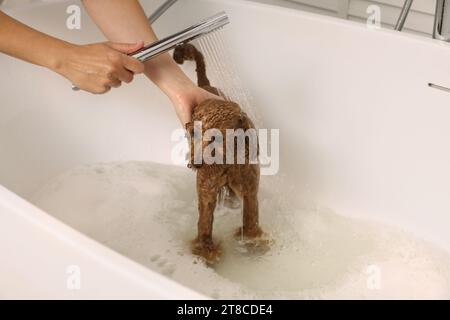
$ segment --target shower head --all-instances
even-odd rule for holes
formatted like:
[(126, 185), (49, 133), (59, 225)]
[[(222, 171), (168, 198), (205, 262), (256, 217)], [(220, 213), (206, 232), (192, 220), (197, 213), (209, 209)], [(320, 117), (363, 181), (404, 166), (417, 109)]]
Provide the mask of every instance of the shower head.
[[(151, 44), (129, 55), (138, 60), (144, 62), (173, 49), (178, 45), (188, 42), (217, 30), (223, 27), (229, 23), (228, 15), (224, 12), (221, 12), (188, 28)], [(76, 86), (72, 84), (72, 90), (76, 91), (81, 90)]]
[(144, 62), (158, 55), (173, 49), (178, 45), (191, 41), (221, 28), (229, 23), (228, 15), (223, 11), (188, 28), (151, 44), (129, 55), (133, 57), (143, 62)]

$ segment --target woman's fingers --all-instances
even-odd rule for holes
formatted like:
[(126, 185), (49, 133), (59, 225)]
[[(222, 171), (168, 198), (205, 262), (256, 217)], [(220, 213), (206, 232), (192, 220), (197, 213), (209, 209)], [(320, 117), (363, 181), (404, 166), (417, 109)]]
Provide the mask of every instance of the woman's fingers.
[(122, 82), (120, 80), (116, 79), (115, 80), (111, 80), (108, 84), (104, 85), (107, 86), (114, 88), (119, 88), (121, 86)]
[(134, 73), (135, 74), (140, 74), (144, 72), (145, 71), (145, 67), (143, 63), (136, 59), (132, 57), (125, 55), (123, 57), (123, 64), (126, 69)]
[(116, 76), (117, 79), (121, 81), (126, 83), (130, 83), (133, 81), (134, 77), (134, 73), (131, 72), (124, 68), (121, 68), (121, 69), (117, 71)]
[(105, 43), (106, 45), (115, 50), (125, 54), (129, 54), (139, 50), (139, 49), (143, 48), (145, 42), (141, 41), (137, 43), (127, 44), (129, 43), (119, 43), (109, 42)]
[(79, 82), (80, 84), (75, 83), (76, 86), (82, 90), (95, 94), (103, 94), (109, 92), (113, 88), (118, 88), (122, 85), (122, 81), (116, 78), (113, 79), (109, 78), (104, 78), (94, 75), (89, 75), (88, 78), (90, 79), (83, 79)]
[(135, 44), (104, 43), (81, 46), (74, 45), (70, 47), (65, 56), (64, 62), (57, 71), (66, 77), (74, 84), (81, 89), (89, 92), (98, 94), (107, 92), (112, 88), (117, 88), (121, 86), (122, 82), (128, 83), (132, 82), (135, 74), (144, 72), (144, 64), (126, 54), (133, 52), (143, 47), (143, 42)]
[(143, 63), (136, 59), (128, 55), (139, 50), (144, 47), (144, 42), (142, 41), (134, 44), (116, 43), (112, 43), (110, 42), (106, 45), (122, 54), (122, 64), (124, 68), (134, 73), (135, 74), (139, 74), (143, 73), (145, 68)]

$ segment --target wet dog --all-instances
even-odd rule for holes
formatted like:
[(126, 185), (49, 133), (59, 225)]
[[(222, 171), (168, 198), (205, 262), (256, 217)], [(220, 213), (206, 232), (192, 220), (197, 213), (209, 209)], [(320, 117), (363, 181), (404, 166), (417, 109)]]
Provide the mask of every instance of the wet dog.
[[(219, 261), (221, 253), (220, 245), (213, 241), (213, 229), (214, 213), (219, 193), (227, 188), (241, 199), (243, 203), (243, 226), (236, 231), (236, 236), (252, 247), (262, 246), (266, 243), (263, 239), (263, 232), (259, 225), (258, 196), (260, 169), (257, 159), (258, 154), (258, 144), (256, 136), (256, 155), (251, 149), (250, 137), (246, 135), (244, 139), (244, 146), (239, 149), (235, 139), (240, 137), (227, 135), (230, 131), (244, 133), (256, 128), (245, 112), (242, 111), (239, 105), (233, 102), (217, 99), (211, 99), (205, 101), (194, 108), (191, 122), (186, 125), (186, 129), (190, 137), (190, 155), (189, 166), (197, 172), (197, 187), (199, 208), (198, 234), (192, 245), (193, 253), (204, 258), (207, 264), (212, 265)], [(181, 65), (187, 60), (196, 62), (196, 69), (198, 80), (198, 86), (216, 95), (222, 95), (220, 91), (211, 85), (206, 73), (206, 67), (203, 55), (192, 44), (184, 44), (177, 47), (174, 52), (174, 60)], [(196, 155), (204, 156), (205, 150), (210, 150), (213, 143), (221, 145), (222, 149), (214, 148), (210, 155), (217, 161), (209, 162), (204, 159), (197, 161)], [(216, 137), (209, 139), (204, 136), (212, 130), (220, 132), (222, 141)], [(243, 161), (238, 161), (238, 151), (242, 151)], [(232, 155), (232, 162), (228, 162), (228, 155)], [(196, 124), (202, 124), (198, 129)], [(227, 154), (227, 161), (223, 160)]]

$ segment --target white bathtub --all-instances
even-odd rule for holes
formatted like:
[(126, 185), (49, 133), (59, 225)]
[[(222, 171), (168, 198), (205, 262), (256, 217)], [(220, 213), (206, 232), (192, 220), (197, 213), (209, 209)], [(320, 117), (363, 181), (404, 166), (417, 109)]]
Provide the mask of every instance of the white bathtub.
[[(227, 11), (232, 21), (225, 35), (241, 77), (253, 95), (266, 127), (281, 129), (281, 173), (286, 173), (301, 197), (305, 197), (343, 214), (382, 222), (403, 228), (450, 251), (450, 93), (428, 87), (429, 82), (450, 88), (450, 46), (436, 41), (386, 30), (369, 30), (364, 25), (292, 10), (236, 0), (184, 0), (176, 4), (155, 26), (160, 36), (169, 34), (220, 10)], [(49, 71), (1, 55), (0, 60), (0, 156), (0, 226), (0, 298), (199, 298), (203, 296), (137, 264), (65, 225), (27, 202), (35, 191), (51, 178), (75, 166), (86, 163), (132, 160), (152, 161), (170, 163), (171, 133), (178, 125), (170, 104), (162, 94), (144, 78), (104, 96), (95, 96), (70, 90), (70, 83)], [(81, 31), (65, 29), (67, 3), (58, 3), (9, 12), (15, 17), (43, 31), (77, 43), (97, 42), (104, 40), (87, 16), (83, 15)], [(83, 269), (83, 285), (80, 290), (67, 290), (67, 268), (74, 263)], [(153, 2), (142, 1), (148, 13), (155, 7)]]

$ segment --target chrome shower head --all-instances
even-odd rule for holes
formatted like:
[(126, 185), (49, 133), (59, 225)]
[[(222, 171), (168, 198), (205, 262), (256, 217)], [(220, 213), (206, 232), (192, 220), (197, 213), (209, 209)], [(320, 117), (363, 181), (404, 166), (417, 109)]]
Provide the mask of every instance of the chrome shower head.
[(168, 51), (183, 43), (189, 42), (197, 38), (217, 30), (221, 28), (229, 23), (228, 15), (224, 12), (221, 12), (186, 29), (176, 33), (170, 36), (155, 42), (129, 55), (133, 57), (143, 62), (144, 62), (158, 55)]

